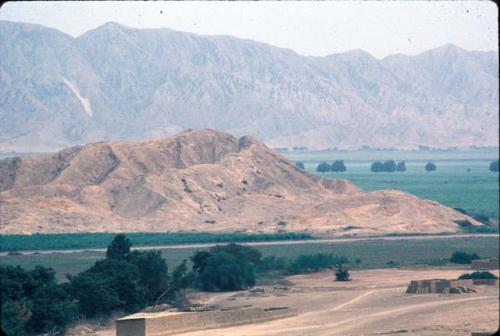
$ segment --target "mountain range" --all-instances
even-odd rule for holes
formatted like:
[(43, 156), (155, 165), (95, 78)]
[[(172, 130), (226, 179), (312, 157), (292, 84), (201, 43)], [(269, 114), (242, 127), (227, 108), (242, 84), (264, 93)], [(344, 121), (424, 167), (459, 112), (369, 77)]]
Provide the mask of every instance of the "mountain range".
[(103, 232), (233, 231), (256, 232), (305, 231), (326, 233), (334, 236), (357, 235), (380, 235), (390, 233), (422, 233), (461, 232), (464, 225), (479, 226), (483, 224), (462, 213), (433, 201), (425, 200), (404, 192), (393, 190), (365, 192), (347, 180), (329, 179), (303, 171), (255, 138), (247, 136), (238, 138), (223, 132), (208, 129), (181, 132), (175, 136), (139, 141), (121, 141), (101, 142), (67, 148), (54, 154), (8, 158), (0, 161), (0, 234), (21, 234), (67, 232)]
[(131, 140), (170, 135), (189, 128), (217, 128), (239, 136), (247, 134), (253, 135), (273, 147), (305, 146), (314, 149), (334, 148), (353, 149), (362, 147), (411, 149), (423, 146), (438, 148), (470, 146), (497, 146), (499, 121), (498, 52), (467, 51), (456, 46), (447, 45), (412, 56), (394, 55), (378, 59), (363, 51), (356, 50), (324, 57), (305, 57), (292, 51), (253, 41), (227, 36), (204, 36), (167, 29), (136, 29), (113, 23), (107, 23), (76, 38), (54, 29), (32, 24), (0, 21), (0, 151), (37, 152), (57, 151), (68, 146), (98, 141)]

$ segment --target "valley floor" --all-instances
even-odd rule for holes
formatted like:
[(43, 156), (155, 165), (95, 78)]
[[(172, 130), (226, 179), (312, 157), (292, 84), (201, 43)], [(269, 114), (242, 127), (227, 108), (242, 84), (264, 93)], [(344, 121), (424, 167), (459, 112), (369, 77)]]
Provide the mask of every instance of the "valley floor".
[[(450, 336), (469, 335), (471, 331), (495, 331), (499, 325), (499, 289), (491, 286), (477, 286), (478, 292), (470, 294), (429, 294), (411, 295), (405, 294), (406, 288), (411, 280), (439, 278), (451, 279), (469, 271), (463, 268), (408, 268), (404, 269), (384, 269), (351, 271), (352, 282), (334, 282), (332, 272), (325, 272), (287, 277), (290, 286), (260, 286), (264, 292), (252, 291), (221, 293), (194, 293), (191, 301), (224, 307), (248, 305), (266, 307), (288, 306), (298, 309), (298, 316), (263, 323), (185, 333), (182, 336), (242, 336), (273, 335), (277, 336), (312, 335), (390, 335)], [(101, 336), (114, 336), (114, 329), (100, 331)]]

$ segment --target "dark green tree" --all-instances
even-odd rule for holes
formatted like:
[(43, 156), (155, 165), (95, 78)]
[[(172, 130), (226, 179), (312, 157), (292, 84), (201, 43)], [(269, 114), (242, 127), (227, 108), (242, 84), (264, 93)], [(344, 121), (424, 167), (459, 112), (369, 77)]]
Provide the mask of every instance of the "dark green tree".
[(331, 166), (326, 162), (321, 162), (317, 167), (317, 172), (327, 172), (331, 171)]
[(396, 166), (396, 171), (398, 172), (402, 172), (406, 171), (406, 168), (405, 161), (400, 161)]
[(427, 172), (431, 172), (436, 170), (437, 168), (435, 164), (431, 162), (430, 162), (425, 165), (425, 169)]
[(372, 172), (382, 172), (384, 168), (383, 163), (379, 161), (376, 161), (371, 164), (371, 168), (370, 168)]
[(492, 161), (489, 166), (489, 170), (493, 172), (499, 172), (499, 160), (495, 160), (497, 161)]
[(176, 267), (172, 273), (171, 277), (170, 286), (170, 290), (172, 291), (174, 298), (173, 303), (176, 308), (181, 311), (188, 311), (191, 305), (186, 295), (186, 289), (191, 285), (192, 281), (192, 274), (188, 270), (186, 264), (186, 260), (182, 260), (184, 261)]
[(395, 172), (396, 170), (396, 164), (394, 160), (388, 160), (383, 163), (383, 171), (386, 172)]
[(253, 248), (236, 244), (229, 244), (227, 245), (220, 245), (213, 247), (207, 252), (197, 252), (191, 259), (195, 276), (194, 283), (205, 290), (212, 291), (218, 291), (237, 290), (252, 287), (255, 283), (255, 272), (256, 268), (261, 262), (261, 253), (257, 250)]
[(123, 234), (117, 234), (114, 238), (110, 245), (108, 246), (106, 254), (106, 257), (112, 259), (123, 259), (127, 257), (127, 256), (130, 252), (131, 243), (127, 237)]
[(28, 321), (31, 319), (32, 313), (30, 309), (31, 305), (32, 305), (30, 301), (25, 299), (18, 301), (2, 301), (1, 310), (1, 329), (4, 331), (5, 335), (14, 336), (24, 336), (26, 333)]
[(78, 299), (81, 312), (89, 317), (97, 315), (106, 315), (114, 309), (123, 309), (127, 311), (133, 311), (142, 308), (147, 302), (146, 295), (147, 291), (141, 284), (139, 272), (137, 266), (125, 260), (115, 259), (106, 259), (95, 262), (94, 266), (74, 277), (70, 277), (72, 295)]
[(477, 260), (481, 258), (475, 253), (471, 253), (471, 254), (461, 251), (457, 251), (452, 254), (452, 255), (450, 259), (450, 262), (458, 264), (470, 264), (472, 260)]
[(346, 167), (343, 160), (337, 160), (332, 164), (330, 168), (332, 172), (342, 172), (346, 171)]
[(39, 332), (48, 332), (54, 334), (63, 334), (68, 324), (77, 316), (78, 308), (76, 304), (74, 303), (63, 285), (57, 284), (54, 282), (53, 282), (37, 290), (34, 295), (32, 301), (33, 305), (31, 310), (32, 316), (28, 324), (29, 329)]
[(177, 266), (174, 270), (171, 275), (170, 287), (174, 289), (175, 290), (182, 290), (188, 288), (191, 284), (192, 277), (188, 270), (186, 263), (186, 260), (183, 260), (183, 262)]
[(145, 298), (147, 302), (154, 302), (163, 292), (167, 290), (169, 285), (168, 268), (165, 259), (162, 258), (160, 251), (148, 251), (144, 252), (136, 251), (132, 251), (127, 258), (128, 261), (137, 267), (140, 285), (144, 290)]
[(255, 265), (260, 264), (262, 255), (261, 252), (256, 249), (249, 246), (240, 245), (240, 244), (231, 243), (226, 245), (218, 245), (211, 248), (210, 251), (213, 255), (219, 252), (225, 252), (234, 256), (240, 261), (243, 261), (251, 263)]
[(192, 264), (192, 268), (193, 272), (202, 272), (205, 267), (206, 267), (208, 258), (211, 256), (211, 253), (207, 251), (196, 251), (194, 255), (190, 257), (191, 262)]
[(67, 285), (57, 283), (54, 270), (37, 265), (33, 270), (27, 271), (18, 266), (0, 266), (0, 286), (2, 309), (2, 328), (12, 330), (12, 334), (30, 334), (51, 333), (55, 335), (62, 334), (67, 326), (76, 316), (76, 307), (68, 293)]

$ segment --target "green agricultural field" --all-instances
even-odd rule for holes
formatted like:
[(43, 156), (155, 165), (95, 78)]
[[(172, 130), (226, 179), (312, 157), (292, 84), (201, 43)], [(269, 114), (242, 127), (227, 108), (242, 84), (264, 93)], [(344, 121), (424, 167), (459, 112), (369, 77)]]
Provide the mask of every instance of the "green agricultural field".
[[(351, 262), (351, 267), (358, 268), (379, 268), (403, 266), (428, 265), (442, 265), (446, 263), (444, 259), (448, 258), (456, 251), (474, 252), (483, 257), (499, 256), (499, 240), (497, 235), (491, 237), (456, 238), (411, 240), (377, 240), (335, 243), (307, 243), (292, 245), (283, 245), (261, 246), (256, 247), (265, 256), (272, 255), (293, 258), (301, 254), (329, 253), (347, 256)], [(75, 274), (91, 266), (95, 261), (104, 257), (104, 252), (77, 252), (73, 253), (62, 253), (23, 255), (12, 255), (0, 257), (0, 264), (18, 265), (30, 269), (37, 265), (55, 268), (59, 279), (63, 281), (65, 273)], [(196, 250), (203, 250), (199, 248), (171, 248), (162, 250), (163, 257), (167, 260), (168, 265), (171, 270), (184, 259), (188, 259)], [(354, 262), (359, 258), (361, 263)]]
[[(499, 174), (489, 171), (489, 163), (498, 158), (498, 149), (484, 150), (464, 151), (358, 151), (291, 152), (282, 154), (294, 161), (302, 161), (307, 171), (330, 178), (348, 179), (366, 191), (371, 191), (385, 189), (395, 189), (409, 192), (420, 197), (437, 201), (445, 205), (455, 208), (461, 208), (470, 213), (480, 215), (499, 220)], [(382, 161), (392, 159), (397, 161), (406, 160), (406, 172), (376, 173), (370, 171), (370, 166), (373, 161)], [(330, 163), (336, 160), (344, 160), (347, 172), (339, 172), (317, 173), (316, 168), (320, 162), (325, 161)], [(434, 162), (437, 167), (436, 171), (427, 173), (424, 168), (425, 164), (430, 161)]]
[[(152, 246), (195, 243), (211, 243), (265, 241), (294, 240), (303, 240), (312, 239), (311, 235), (307, 233), (297, 233), (293, 232), (277, 233), (257, 233), (253, 234), (236, 232), (224, 233), (190, 232), (140, 232), (126, 234), (134, 246)], [(22, 235), (0, 235), (0, 251), (41, 250), (74, 249), (95, 248), (103, 248), (107, 247), (115, 235), (115, 233), (68, 233), (64, 234), (44, 234)]]

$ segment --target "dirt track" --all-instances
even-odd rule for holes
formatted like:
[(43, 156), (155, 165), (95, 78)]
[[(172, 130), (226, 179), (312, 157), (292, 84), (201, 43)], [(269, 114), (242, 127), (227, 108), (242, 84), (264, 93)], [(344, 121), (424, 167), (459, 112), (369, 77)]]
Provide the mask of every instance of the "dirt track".
[(185, 336), (242, 336), (273, 335), (277, 336), (294, 335), (370, 335), (382, 334), (423, 335), (469, 335), (472, 330), (495, 330), (498, 325), (498, 289), (484, 286), (480, 287), (478, 293), (455, 295), (405, 295), (406, 285), (413, 279), (438, 278), (455, 278), (466, 271), (462, 269), (394, 269), (386, 270), (352, 271), (353, 280), (348, 283), (332, 282), (332, 274), (328, 272), (290, 277), (295, 286), (291, 287), (286, 295), (284, 291), (256, 296), (237, 296), (236, 300), (221, 296), (218, 304), (225, 305), (249, 304), (266, 306), (277, 305), (288, 305), (299, 309), (299, 316), (264, 323), (181, 334)]
[[(298, 308), (298, 316), (257, 324), (251, 324), (235, 327), (199, 331), (181, 334), (183, 336), (273, 336), (373, 335), (469, 336), (471, 331), (497, 330), (499, 323), (499, 288), (478, 285), (478, 292), (470, 294), (444, 295), (438, 294), (406, 295), (405, 290), (410, 280), (434, 278), (454, 278), (467, 271), (463, 269), (436, 268), (432, 269), (414, 269), (388, 269), (357, 271), (352, 272), (352, 282), (334, 282), (331, 272), (326, 272), (295, 276), (287, 278), (295, 284), (287, 288), (283, 287), (264, 286), (265, 293), (238, 292), (230, 293), (199, 293), (192, 296), (191, 300), (203, 303), (209, 303), (223, 307), (249, 305), (266, 307), (279, 306), (288, 306)], [(106, 330), (98, 334), (102, 336), (114, 335), (114, 330)]]

